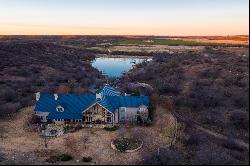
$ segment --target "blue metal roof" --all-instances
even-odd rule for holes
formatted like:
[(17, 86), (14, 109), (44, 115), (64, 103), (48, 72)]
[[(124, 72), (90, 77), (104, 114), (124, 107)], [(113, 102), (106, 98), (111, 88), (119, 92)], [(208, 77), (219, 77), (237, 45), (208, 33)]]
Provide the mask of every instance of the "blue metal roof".
[[(91, 105), (95, 103), (96, 99), (95, 100), (95, 95), (84, 95), (70, 94), (66, 94), (58, 95), (58, 99), (56, 101), (53, 94), (41, 94), (41, 96), (38, 102), (37, 103), (34, 111), (37, 112), (49, 112), (48, 120), (49, 119), (82, 119), (81, 111), (82, 112), (83, 111)], [(56, 107), (61, 106), (65, 109), (64, 110), (63, 112), (57, 112)]]
[(143, 104), (143, 105), (148, 106), (149, 104), (149, 97), (147, 96), (105, 96), (105, 99), (99, 102), (102, 105), (106, 108), (110, 110), (111, 112), (115, 112), (115, 109), (121, 107), (138, 107)]
[[(114, 113), (117, 108), (122, 107), (139, 107), (142, 103), (146, 106), (150, 105), (149, 104), (149, 97), (145, 96), (124, 96), (112, 95), (115, 94), (119, 94), (114, 92), (111, 96), (110, 94), (112, 93), (107, 93), (109, 95), (105, 95), (100, 99), (96, 99), (96, 96), (92, 94), (78, 95), (80, 94), (59, 94), (57, 100), (55, 100), (54, 94), (42, 93), (38, 102), (37, 103), (34, 111), (37, 112), (49, 112), (48, 119), (82, 119), (82, 112), (86, 110), (87, 108), (96, 103), (98, 103), (110, 111)], [(57, 112), (56, 107), (61, 106), (65, 109), (64, 110), (63, 112)], [(105, 93), (102, 94), (104, 94), (109, 91), (101, 91)]]
[(95, 92), (98, 93), (100, 93), (104, 96), (120, 96), (121, 94), (121, 92), (111, 86), (107, 84), (101, 89), (99, 89)]

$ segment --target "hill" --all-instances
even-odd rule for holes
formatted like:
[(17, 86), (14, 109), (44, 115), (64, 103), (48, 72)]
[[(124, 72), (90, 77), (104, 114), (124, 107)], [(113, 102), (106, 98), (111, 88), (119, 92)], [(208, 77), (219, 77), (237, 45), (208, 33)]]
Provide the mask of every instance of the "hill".
[(14, 112), (23, 107), (34, 104), (34, 100), (35, 98), (34, 93), (38, 91), (51, 92), (56, 92), (61, 84), (70, 88), (70, 90), (79, 93), (85, 91), (92, 85), (100, 84), (104, 77), (95, 69), (91, 66), (90, 61), (94, 59), (95, 55), (89, 51), (70, 48), (49, 43), (33, 42), (27, 42), (23, 41), (21, 42), (4, 42), (0, 43), (0, 86), (0, 115), (2, 116), (8, 113)]

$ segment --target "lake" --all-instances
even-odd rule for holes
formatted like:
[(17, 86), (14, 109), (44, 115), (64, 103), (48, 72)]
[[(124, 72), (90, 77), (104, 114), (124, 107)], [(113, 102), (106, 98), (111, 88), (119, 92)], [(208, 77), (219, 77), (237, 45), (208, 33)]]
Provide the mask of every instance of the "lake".
[(121, 73), (127, 72), (136, 64), (151, 60), (153, 58), (149, 58), (127, 57), (98, 57), (92, 62), (92, 66), (101, 71), (103, 75), (110, 77), (119, 77), (123, 74)]

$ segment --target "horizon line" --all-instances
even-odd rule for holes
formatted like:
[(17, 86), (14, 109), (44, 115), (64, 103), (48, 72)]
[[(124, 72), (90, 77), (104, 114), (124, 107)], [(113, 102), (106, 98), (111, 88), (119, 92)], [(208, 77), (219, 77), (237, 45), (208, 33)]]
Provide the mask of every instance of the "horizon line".
[(136, 36), (141, 37), (139, 36), (143, 37), (147, 36), (151, 37), (149, 36), (155, 37), (153, 36), (158, 37), (156, 36), (165, 37), (200, 37), (217, 36), (249, 36), (249, 34), (241, 34), (225, 35), (220, 34), (222, 35), (217, 34), (219, 35), (120, 35), (114, 34), (116, 35), (110, 34), (105, 35), (97, 34), (65, 34), (67, 35), (63, 34), (34, 34), (36, 35), (32, 34), (0, 34), (0, 36), (132, 36), (130, 37)]

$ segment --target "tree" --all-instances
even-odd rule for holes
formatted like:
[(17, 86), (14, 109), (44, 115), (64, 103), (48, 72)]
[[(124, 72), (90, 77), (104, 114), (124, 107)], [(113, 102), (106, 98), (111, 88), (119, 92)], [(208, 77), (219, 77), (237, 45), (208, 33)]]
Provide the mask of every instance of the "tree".
[(150, 120), (153, 121), (154, 120), (155, 112), (156, 109), (154, 105), (150, 102), (149, 105), (148, 109), (149, 115), (148, 115)]
[(57, 92), (58, 93), (65, 94), (70, 93), (71, 90), (70, 90), (69, 86), (68, 86), (64, 84), (63, 84), (59, 86)]
[(33, 124), (37, 124), (41, 122), (40, 118), (38, 117), (40, 116), (35, 115), (31, 115), (33, 116), (29, 117), (28, 122), (29, 125)]
[(161, 102), (162, 107), (165, 109), (170, 112), (174, 112), (175, 108), (175, 104), (174, 100), (170, 97), (164, 97)]
[(155, 105), (157, 105), (158, 101), (158, 95), (155, 91), (155, 93), (152, 93), (150, 97), (150, 102)]

